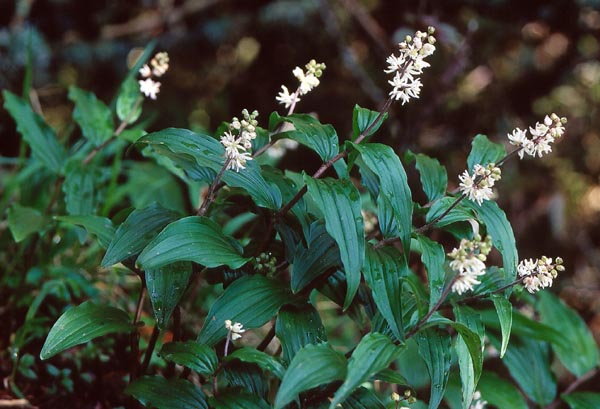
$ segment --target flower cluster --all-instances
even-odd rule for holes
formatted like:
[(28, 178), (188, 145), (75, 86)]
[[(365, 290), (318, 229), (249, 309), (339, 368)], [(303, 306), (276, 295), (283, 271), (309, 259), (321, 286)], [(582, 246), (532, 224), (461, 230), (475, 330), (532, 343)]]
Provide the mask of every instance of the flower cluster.
[(554, 264), (552, 259), (542, 255), (543, 258), (534, 260), (530, 259), (526, 259), (520, 262), (517, 269), (519, 276), (523, 279), (523, 283), (526, 289), (532, 294), (540, 290), (540, 289), (552, 286), (553, 281), (557, 276), (559, 271), (564, 271), (563, 260), (559, 257), (556, 258)]
[(476, 391), (473, 395), (473, 400), (471, 404), (469, 409), (483, 409), (487, 406), (487, 401), (483, 400), (479, 391)]
[(486, 266), (484, 262), (492, 247), (491, 237), (488, 235), (483, 242), (480, 235), (476, 234), (473, 240), (462, 239), (458, 248), (455, 248), (447, 255), (454, 260), (449, 263), (450, 269), (459, 272), (452, 286), (452, 291), (462, 295), (465, 291), (473, 290), (473, 286), (481, 283), (477, 278), (485, 273)]
[(241, 323), (234, 323), (233, 324), (231, 320), (225, 320), (225, 327), (229, 332), (231, 340), (236, 340), (242, 337), (242, 334), (246, 331)]
[(250, 113), (245, 108), (242, 112), (243, 118), (241, 121), (236, 117), (233, 118), (228, 130), (222, 135), (220, 140), (225, 149), (225, 154), (228, 162), (226, 169), (232, 169), (238, 172), (245, 167), (247, 161), (253, 159), (249, 151), (252, 146), (252, 142), (256, 137), (256, 130), (258, 113), (256, 110)]
[(399, 56), (392, 54), (387, 58), (388, 68), (384, 71), (387, 73), (395, 73), (393, 79), (388, 81), (393, 88), (389, 95), (396, 100), (401, 100), (403, 105), (412, 98), (418, 98), (422, 85), (421, 81), (418, 77), (424, 69), (431, 65), (424, 60), (435, 51), (435, 45), (436, 40), (433, 35), (436, 30), (432, 27), (428, 27), (427, 32), (416, 31), (414, 38), (407, 36), (405, 40), (399, 44)]
[(312, 90), (320, 84), (319, 78), (321, 77), (326, 67), (324, 63), (317, 63), (314, 59), (305, 65), (306, 71), (303, 70), (299, 67), (295, 67), (292, 73), (297, 78), (300, 83), (296, 91), (290, 94), (290, 93), (287, 87), (283, 85), (281, 86), (282, 90), (275, 99), (281, 104), (284, 104), (286, 109), (300, 101), (299, 96), (306, 94)]
[(540, 157), (552, 151), (551, 144), (563, 135), (565, 130), (564, 126), (567, 122), (566, 117), (561, 118), (553, 112), (550, 116), (546, 115), (543, 123), (537, 122), (535, 127), (530, 127), (531, 139), (527, 137), (527, 130), (522, 130), (519, 128), (514, 129), (508, 136), (510, 143), (520, 148), (517, 155), (522, 159), (525, 153), (533, 157), (537, 155)]
[(150, 63), (150, 65), (146, 64), (138, 71), (144, 80), (139, 80), (140, 92), (146, 96), (154, 100), (159, 92), (161, 84), (160, 82), (154, 80), (153, 77), (158, 78), (165, 74), (169, 67), (169, 55), (165, 52), (158, 52), (153, 58)]
[(401, 409), (408, 409), (410, 408), (404, 406), (400, 407), (399, 406), (399, 402), (403, 401), (407, 401), (410, 405), (415, 403), (417, 399), (413, 396), (411, 391), (407, 389), (406, 391), (405, 389), (403, 396), (402, 396), (396, 392), (393, 392), (390, 397), (393, 402), (396, 402), (396, 408)]
[(461, 182), (459, 186), (460, 191), (468, 197), (468, 199), (477, 202), (480, 206), (484, 200), (490, 200), (493, 196), (492, 188), (496, 181), (500, 180), (501, 176), (501, 169), (494, 164), (491, 163), (484, 167), (478, 164), (474, 167), (472, 176), (466, 169), (464, 172), (459, 178)]

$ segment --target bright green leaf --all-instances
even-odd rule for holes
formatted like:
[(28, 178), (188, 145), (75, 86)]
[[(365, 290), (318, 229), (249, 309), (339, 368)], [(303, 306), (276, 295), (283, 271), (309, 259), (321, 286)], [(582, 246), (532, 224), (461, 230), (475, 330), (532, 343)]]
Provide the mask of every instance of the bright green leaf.
[(171, 342), (164, 345), (161, 350), (159, 355), (166, 360), (189, 368), (207, 377), (212, 376), (218, 367), (218, 359), (214, 350), (206, 345), (191, 341), (184, 342)]
[(50, 219), (42, 214), (39, 210), (32, 208), (22, 206), (16, 203), (9, 208), (7, 218), (8, 226), (14, 239), (17, 243), (22, 241), (31, 234), (39, 232), (49, 223)]
[(208, 409), (208, 405), (206, 401), (206, 397), (200, 388), (192, 383), (184, 379), (165, 379), (159, 376), (143, 376), (132, 383), (125, 389), (125, 393), (134, 397), (144, 405), (148, 407), (153, 407), (159, 409), (178, 409), (182, 408), (197, 409)]
[(495, 372), (484, 371), (481, 377), (477, 388), (481, 394), (481, 398), (497, 408), (524, 409), (528, 409), (528, 406), (523, 396), (519, 391), (517, 387), (510, 382), (501, 378)]
[(444, 263), (445, 259), (445, 255), (444, 248), (438, 243), (422, 235), (417, 235), (417, 241), (419, 244), (421, 251), (421, 260), (427, 269), (430, 294), (429, 305), (429, 309), (432, 309), (439, 300), (444, 289), (445, 279)]
[(388, 114), (387, 112), (378, 119), (380, 112), (371, 110), (355, 105), (353, 112), (353, 119), (352, 124), (353, 128), (352, 137), (353, 142), (362, 133), (375, 123), (365, 136), (368, 137), (376, 132), (387, 118)]
[(145, 280), (157, 325), (161, 329), (166, 329), (169, 318), (186, 290), (192, 273), (192, 266), (190, 262), (177, 262), (160, 267), (145, 270)]
[(506, 151), (503, 145), (492, 142), (488, 139), (486, 135), (479, 134), (475, 136), (472, 142), (472, 148), (467, 161), (469, 173), (472, 173), (475, 165), (478, 164), (484, 166), (490, 163), (496, 163), (506, 155)]
[(420, 176), (420, 180), (424, 191), (429, 201), (433, 201), (442, 197), (446, 194), (448, 179), (446, 170), (437, 159), (428, 156), (423, 154), (413, 154), (410, 151), (409, 156), (413, 156), (416, 161), (416, 168), (419, 172)]
[(69, 99), (75, 103), (75, 107), (73, 113), (73, 118), (81, 128), (83, 136), (96, 146), (100, 146), (113, 135), (114, 130), (113, 125), (112, 116), (109, 108), (92, 93), (78, 88), (74, 86), (70, 86), (68, 95)]
[(47, 359), (74, 346), (85, 343), (93, 339), (110, 333), (121, 332), (130, 332), (134, 329), (129, 316), (125, 311), (113, 307), (98, 305), (88, 301), (70, 309), (61, 315), (51, 329), (48, 335), (40, 354), (40, 359)]
[(456, 346), (462, 386), (462, 400), (464, 409), (469, 408), (481, 374), (483, 363), (483, 358), (481, 351), (484, 346), (484, 337), (485, 331), (481, 319), (476, 311), (467, 306), (457, 306), (454, 307), (454, 312), (457, 322), (467, 327), (471, 332), (460, 331), (456, 341)]
[(585, 409), (600, 408), (600, 393), (584, 392), (579, 392), (561, 396), (562, 400), (568, 403), (571, 409)]
[(502, 335), (502, 343), (500, 351), (500, 357), (501, 359), (504, 355), (508, 346), (512, 325), (512, 305), (508, 299), (501, 295), (497, 294), (492, 294), (491, 298), (493, 302), (497, 313)]
[(94, 183), (98, 176), (93, 167), (88, 166), (84, 166), (77, 162), (70, 162), (65, 171), (65, 178), (62, 189), (65, 194), (65, 200), (67, 212), (71, 215), (90, 215), (95, 213), (96, 201)]

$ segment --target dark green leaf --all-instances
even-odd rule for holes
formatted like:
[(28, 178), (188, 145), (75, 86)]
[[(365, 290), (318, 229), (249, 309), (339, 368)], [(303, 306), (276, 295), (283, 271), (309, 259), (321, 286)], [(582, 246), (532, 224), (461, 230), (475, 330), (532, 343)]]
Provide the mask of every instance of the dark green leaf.
[(41, 116), (33, 112), (29, 104), (17, 96), (6, 90), (3, 90), (4, 103), (4, 107), (10, 114), (17, 124), (17, 129), (24, 139), (30, 146), (33, 156), (39, 160), (49, 169), (55, 173), (60, 173), (65, 161), (65, 153), (64, 149), (58, 142), (54, 132)]
[[(351, 144), (355, 149), (360, 152), (361, 158), (365, 165), (374, 173), (378, 176), (380, 183), (379, 195), (385, 197), (391, 206), (393, 213), (393, 217), (400, 232), (400, 235), (405, 253), (408, 253), (410, 246), (410, 240), (412, 229), (412, 213), (413, 207), (411, 193), (410, 189), (408, 185), (406, 173), (400, 160), (391, 147), (382, 144), (371, 143), (367, 144)], [(390, 236), (386, 232), (382, 232), (386, 238)]]
[(448, 380), (451, 360), (451, 351), (450, 353), (451, 341), (450, 337), (447, 333), (432, 329), (427, 329), (419, 332), (416, 336), (419, 354), (424, 360), (431, 379), (431, 394), (429, 404), (430, 409), (437, 408), (440, 404), (444, 394)]
[(128, 258), (137, 256), (148, 243), (167, 225), (177, 219), (177, 213), (164, 208), (156, 203), (154, 203), (144, 208), (134, 210), (118, 228), (109, 246), (101, 264), (104, 267), (111, 266)]
[(411, 154), (411, 155), (416, 161), (416, 168), (419, 172), (420, 176), (420, 180), (424, 191), (429, 201), (433, 201), (442, 197), (446, 194), (448, 179), (446, 169), (440, 164), (438, 160), (423, 154)]
[(282, 347), (282, 354), (284, 362), (290, 362), (297, 352), (302, 348), (309, 344), (316, 344), (321, 343), (327, 340), (324, 328), (319, 315), (315, 308), (311, 304), (307, 304), (302, 307), (297, 307), (289, 305), (282, 308), (278, 315), (275, 328), (277, 338), (279, 339)]
[(399, 373), (393, 370), (389, 369), (385, 369), (378, 372), (373, 378), (387, 383), (391, 383), (399, 385), (407, 386), (410, 384), (405, 377)]
[(262, 326), (273, 317), (282, 306), (290, 301), (291, 297), (287, 286), (284, 282), (271, 280), (259, 275), (242, 277), (231, 284), (219, 298), (215, 301), (208, 314), (198, 337), (198, 343), (213, 345), (226, 336), (227, 331), (224, 325), (225, 319), (241, 323), (244, 327), (250, 329)]
[(465, 201), (467, 206), (471, 208), (477, 215), (480, 220), (485, 224), (488, 234), (491, 235), (494, 246), (499, 250), (502, 255), (504, 269), (506, 273), (505, 284), (511, 283), (515, 280), (517, 272), (518, 256), (514, 234), (511, 225), (502, 209), (493, 201), (484, 201), (481, 206), (469, 201)]
[(500, 351), (500, 359), (504, 356), (509, 342), (512, 325), (512, 305), (508, 299), (501, 295), (493, 294), (491, 298), (493, 302), (497, 313), (502, 335), (502, 343)]
[(417, 235), (417, 241), (421, 250), (421, 260), (427, 269), (430, 294), (429, 309), (432, 309), (439, 300), (444, 289), (445, 277), (445, 272), (443, 267), (445, 259), (445, 253), (443, 247), (438, 243), (429, 239), (428, 237), (421, 235)]
[(288, 138), (296, 141), (314, 151), (320, 156), (323, 162), (330, 160), (339, 153), (339, 146), (338, 137), (336, 132), (332, 125), (323, 125), (315, 118), (307, 114), (293, 114), (283, 118), (273, 111), (269, 120), (271, 129), (283, 122), (287, 122), (292, 123), (295, 129), (277, 134), (277, 138)]
[(207, 377), (212, 376), (217, 368), (218, 364), (218, 359), (214, 350), (208, 346), (192, 341), (184, 342), (171, 342), (164, 345), (159, 353), (164, 359), (189, 368)]
[(468, 170), (471, 174), (475, 165), (477, 164), (485, 166), (490, 163), (496, 163), (506, 155), (506, 151), (503, 145), (492, 142), (488, 139), (486, 135), (479, 134), (475, 136), (472, 142), (472, 148), (467, 160)]
[(308, 345), (300, 350), (297, 353), (290, 364), (284, 376), (275, 399), (274, 409), (280, 409), (293, 400), (296, 399), (299, 393), (330, 382), (344, 379), (346, 375), (346, 360), (342, 354), (334, 350), (328, 344), (320, 344), (318, 345)]
[(523, 409), (528, 409), (528, 406), (524, 398), (516, 386), (506, 380), (501, 378), (494, 372), (484, 371), (477, 387), (481, 394), (481, 399), (498, 408)]
[(219, 389), (219, 395), (215, 397), (211, 397), (209, 400), (210, 407), (216, 409), (269, 409), (271, 406), (260, 397), (239, 388), (228, 388), (223, 390)]
[(225, 362), (235, 359), (239, 360), (243, 362), (256, 364), (262, 369), (271, 372), (280, 379), (282, 379), (284, 375), (285, 369), (281, 363), (276, 358), (256, 349), (244, 347), (223, 358)]
[(261, 398), (266, 398), (268, 394), (269, 384), (269, 379), (265, 376), (257, 365), (244, 362), (237, 360), (232, 360), (223, 365), (221, 380), (232, 388), (239, 387), (243, 388), (243, 390)]
[(245, 264), (249, 259), (242, 256), (242, 250), (240, 245), (232, 239), (222, 234), (220, 227), (213, 221), (205, 217), (197, 216), (190, 216), (169, 224), (147, 245), (139, 256), (137, 262), (142, 269), (153, 269), (177, 261), (192, 261), (207, 267), (215, 267), (226, 265), (233, 269), (238, 268)]
[(326, 229), (338, 245), (342, 262), (346, 276), (347, 286), (347, 291), (344, 303), (344, 309), (348, 308), (358, 289), (365, 252), (364, 230), (361, 212), (360, 194), (351, 181), (328, 178), (320, 180), (305, 176), (304, 180), (308, 188), (308, 192), (312, 197), (324, 216)]
[(208, 405), (206, 401), (206, 397), (200, 388), (187, 380), (181, 379), (172, 379), (168, 380), (158, 376), (143, 376), (132, 383), (125, 389), (125, 393), (133, 396), (145, 406), (152, 407), (159, 409), (179, 409), (183, 408), (196, 409), (208, 409)]
[(309, 227), (308, 248), (305, 248), (302, 242), (299, 243), (293, 258), (291, 272), (291, 289), (295, 294), (300, 291), (307, 285), (329, 269), (341, 264), (339, 250), (336, 243), (328, 233), (322, 223), (316, 222)]
[(571, 409), (585, 409), (600, 408), (600, 393), (584, 392), (578, 392), (560, 396), (564, 401), (568, 403)]
[(76, 162), (72, 162), (66, 167), (65, 174), (65, 180), (63, 184), (62, 189), (65, 194), (65, 200), (67, 212), (71, 215), (89, 215), (95, 213), (96, 202), (94, 181), (96, 180), (97, 175), (92, 167), (84, 166)]
[(481, 374), (483, 363), (483, 358), (481, 351), (484, 346), (484, 336), (485, 332), (479, 316), (474, 310), (467, 306), (454, 306), (454, 312), (457, 322), (467, 327), (471, 331), (459, 333), (456, 342), (456, 346), (462, 386), (462, 396), (463, 408), (467, 409), (470, 407), (473, 395)]
[(357, 346), (348, 362), (346, 379), (339, 389), (337, 390), (329, 407), (331, 409), (335, 408), (337, 404), (343, 402), (356, 388), (369, 379), (378, 372), (388, 367), (391, 362), (397, 357), (400, 351), (398, 347), (393, 344), (390, 338), (378, 333), (369, 333), (363, 337)]
[(115, 231), (114, 227), (110, 219), (98, 216), (88, 215), (80, 216), (75, 215), (71, 216), (55, 216), (54, 218), (59, 221), (84, 227), (87, 232), (97, 236), (98, 240), (102, 247), (107, 248), (109, 245), (114, 235)]
[(145, 270), (145, 280), (152, 306), (153, 312), (157, 325), (161, 329), (166, 328), (170, 317), (174, 309), (178, 304), (186, 289), (192, 273), (192, 266), (190, 262), (176, 262), (161, 267)]
[(70, 309), (63, 313), (53, 326), (48, 335), (40, 354), (40, 359), (47, 359), (59, 353), (72, 347), (89, 341), (93, 339), (110, 333), (119, 332), (130, 332), (134, 329), (129, 316), (125, 311), (112, 307), (98, 305), (88, 301), (76, 307)]
[(541, 316), (541, 321), (545, 324), (552, 327), (562, 334), (564, 342), (552, 345), (558, 357), (566, 368), (573, 373), (576, 377), (580, 377), (598, 365), (599, 357), (598, 347), (592, 334), (581, 317), (575, 311), (564, 304), (558, 297), (547, 291), (544, 291), (539, 293), (539, 301), (538, 306)]
[[(463, 205), (466, 201), (462, 202), (451, 210), (451, 211), (435, 224), (435, 226), (442, 227), (454, 223), (468, 220), (474, 218), (474, 216), (471, 210)], [(442, 197), (434, 202), (426, 216), (426, 220), (428, 223), (446, 211), (449, 207), (453, 205), (456, 200), (454, 197)]]
[(373, 127), (369, 131), (365, 136), (368, 137), (375, 133), (379, 129), (383, 122), (387, 119), (388, 115), (387, 111), (376, 123), (374, 122), (380, 114), (380, 112), (371, 110), (355, 105), (353, 112), (353, 120), (352, 124), (353, 128), (352, 137), (352, 141), (356, 140), (356, 138), (374, 123)]
[(396, 338), (402, 340), (404, 336), (404, 332), (402, 318), (402, 304), (397, 301), (402, 299), (402, 280), (407, 275), (408, 269), (405, 257), (394, 247), (386, 247), (379, 249), (373, 249), (371, 245), (367, 245), (366, 258), (363, 268), (364, 276), (366, 281), (373, 293), (373, 298), (381, 314), (386, 320)]
[(127, 121), (128, 124), (134, 123), (139, 117), (142, 111), (141, 103), (137, 103), (137, 108), (136, 103), (139, 99), (143, 98), (140, 93), (138, 81), (135, 78), (131, 77), (125, 79), (120, 88), (116, 104), (116, 112), (120, 121)]
[(69, 99), (75, 103), (75, 108), (73, 112), (73, 118), (81, 128), (83, 136), (96, 146), (100, 146), (113, 135), (113, 124), (110, 109), (91, 92), (86, 91), (73, 86), (70, 86), (68, 95)]
[(8, 226), (14, 239), (17, 243), (22, 241), (31, 234), (39, 232), (49, 223), (50, 219), (36, 209), (22, 206), (16, 203), (9, 208), (7, 218)]
[(341, 405), (343, 409), (385, 409), (384, 405), (374, 392), (364, 387), (359, 387), (355, 392), (344, 401)]

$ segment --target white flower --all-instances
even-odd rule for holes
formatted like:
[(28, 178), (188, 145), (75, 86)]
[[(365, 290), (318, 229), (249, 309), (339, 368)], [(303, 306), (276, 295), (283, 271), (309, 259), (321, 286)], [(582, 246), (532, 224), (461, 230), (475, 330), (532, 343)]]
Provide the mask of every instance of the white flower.
[(397, 72), (392, 81), (388, 81), (389, 84), (393, 86), (393, 88), (390, 92), (390, 97), (396, 100), (401, 100), (403, 105), (407, 102), (412, 98), (418, 98), (419, 96), (422, 84), (419, 78), (415, 79), (410, 75), (402, 75)]
[(477, 276), (467, 275), (459, 275), (455, 281), (452, 286), (451, 290), (457, 294), (461, 295), (465, 292), (473, 290), (475, 285), (482, 283), (478, 279), (477, 281)]
[(319, 85), (320, 81), (315, 75), (309, 72), (305, 73), (300, 67), (296, 67), (293, 71), (293, 75), (299, 80), (300, 84), (300, 95), (304, 95), (306, 94)]
[(152, 74), (157, 77), (159, 77), (165, 74), (169, 67), (169, 55), (165, 52), (157, 53), (151, 61), (152, 69)]
[(542, 258), (534, 260), (530, 259), (522, 260), (517, 267), (518, 275), (523, 279), (523, 283), (525, 287), (530, 293), (534, 293), (543, 288), (551, 287), (554, 279), (557, 277), (559, 271), (564, 271), (563, 260), (557, 257), (554, 264), (552, 259), (542, 255)]
[(151, 76), (152, 75), (152, 71), (148, 65), (149, 64), (144, 64), (144, 65), (141, 69), (140, 67), (139, 73), (143, 78), (147, 78)]
[(288, 108), (300, 100), (297, 95), (305, 95), (320, 84), (319, 78), (322, 76), (323, 70), (327, 67), (322, 63), (317, 63), (314, 59), (305, 65), (306, 71), (299, 67), (295, 67), (292, 72), (299, 82), (298, 90), (294, 93), (290, 93), (286, 86), (282, 86), (282, 92), (279, 93), (276, 99), (279, 103), (284, 104), (286, 108)]
[(156, 95), (158, 94), (160, 89), (161, 83), (157, 81), (153, 81), (151, 78), (147, 78), (144, 80), (138, 80), (140, 87), (140, 92), (146, 96), (154, 100), (156, 99)]
[(473, 396), (473, 401), (471, 404), (469, 409), (483, 409), (487, 406), (487, 401), (483, 400), (481, 397), (481, 393), (478, 391), (476, 391)]
[(472, 176), (468, 171), (464, 171), (462, 175), (458, 175), (461, 182), (459, 185), (459, 190), (468, 197), (469, 200), (474, 201), (481, 205), (484, 200), (491, 200), (493, 197), (493, 193), (492, 188), (497, 180), (501, 179), (501, 170), (492, 163), (484, 167), (478, 164), (474, 167)]
[(458, 248), (455, 248), (447, 255), (453, 259), (449, 264), (450, 268), (458, 273), (452, 285), (451, 290), (461, 295), (467, 291), (472, 291), (475, 285), (480, 284), (478, 277), (486, 273), (486, 267), (484, 262), (491, 249), (491, 237), (487, 236), (484, 242), (477, 233), (473, 240), (462, 239)]
[(232, 320), (225, 320), (225, 325), (226, 329), (230, 332), (232, 340), (236, 340), (242, 337), (241, 333), (242, 334), (246, 331), (241, 323), (237, 323), (237, 322), (232, 324)]
[(507, 135), (510, 143), (520, 148), (518, 152), (520, 158), (522, 159), (525, 153), (533, 157), (537, 156), (541, 157), (545, 154), (552, 152), (551, 144), (553, 143), (564, 134), (565, 130), (564, 124), (568, 121), (565, 117), (561, 118), (554, 113), (549, 116), (545, 116), (543, 123), (537, 122), (534, 127), (528, 127), (531, 134), (531, 139), (527, 137), (527, 131), (517, 128)]
[(252, 160), (252, 154), (248, 151), (252, 146), (252, 142), (256, 137), (256, 127), (259, 123), (256, 119), (258, 112), (254, 111), (250, 114), (246, 108), (242, 112), (243, 119), (233, 118), (229, 126), (229, 131), (226, 131), (220, 138), (222, 144), (225, 148), (225, 155), (228, 161), (226, 169), (232, 169), (237, 172), (245, 168), (247, 161)]
[(288, 88), (283, 85), (281, 86), (282, 90), (275, 99), (281, 104), (284, 104), (285, 108), (289, 108), (291, 105), (300, 101), (300, 98), (296, 96), (292, 93), (293, 94), (290, 94)]

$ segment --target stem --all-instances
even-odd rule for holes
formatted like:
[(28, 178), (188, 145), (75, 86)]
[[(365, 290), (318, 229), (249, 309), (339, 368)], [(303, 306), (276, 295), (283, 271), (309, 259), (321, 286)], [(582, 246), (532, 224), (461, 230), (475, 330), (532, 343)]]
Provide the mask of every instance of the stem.
[[(139, 358), (139, 333), (136, 329), (135, 331), (131, 333), (130, 340), (130, 345), (132, 353), (130, 377), (130, 383), (137, 378), (137, 374)], [(141, 316), (143, 303), (145, 298), (146, 291), (144, 290), (146, 289), (144, 281), (142, 279), (142, 285), (138, 299), (137, 303), (136, 310), (133, 321), (134, 326), (138, 323)]]
[(227, 356), (228, 354), (229, 345), (231, 341), (231, 331), (229, 331), (226, 338), (226, 342), (224, 348), (224, 356)]
[[(595, 368), (578, 378), (573, 381), (559, 396), (571, 393), (575, 390), (585, 382), (593, 378), (598, 372), (598, 368)], [(548, 405), (545, 409), (557, 409), (561, 404), (561, 400), (558, 396), (552, 403)]]
[(145, 374), (149, 366), (153, 351), (154, 351), (160, 332), (159, 326), (155, 326), (152, 333), (148, 346), (145, 353), (144, 360), (141, 370), (141, 375)]
[(486, 297), (491, 294), (495, 294), (503, 291), (516, 285), (521, 283), (524, 279), (526, 277), (521, 277), (523, 278), (519, 278), (512, 282), (492, 291), (488, 293), (475, 295), (470, 297), (465, 298), (459, 301), (458, 302), (458, 303), (462, 304)]
[(223, 166), (220, 171), (215, 178), (208, 191), (206, 199), (203, 202), (197, 212), (197, 216), (203, 216), (206, 212), (211, 203), (214, 201), (220, 180), (227, 169), (228, 166), (231, 161), (231, 158), (227, 158)]
[(273, 325), (264, 339), (258, 346), (257, 349), (264, 352), (264, 351), (270, 343), (275, 336), (275, 326)]

